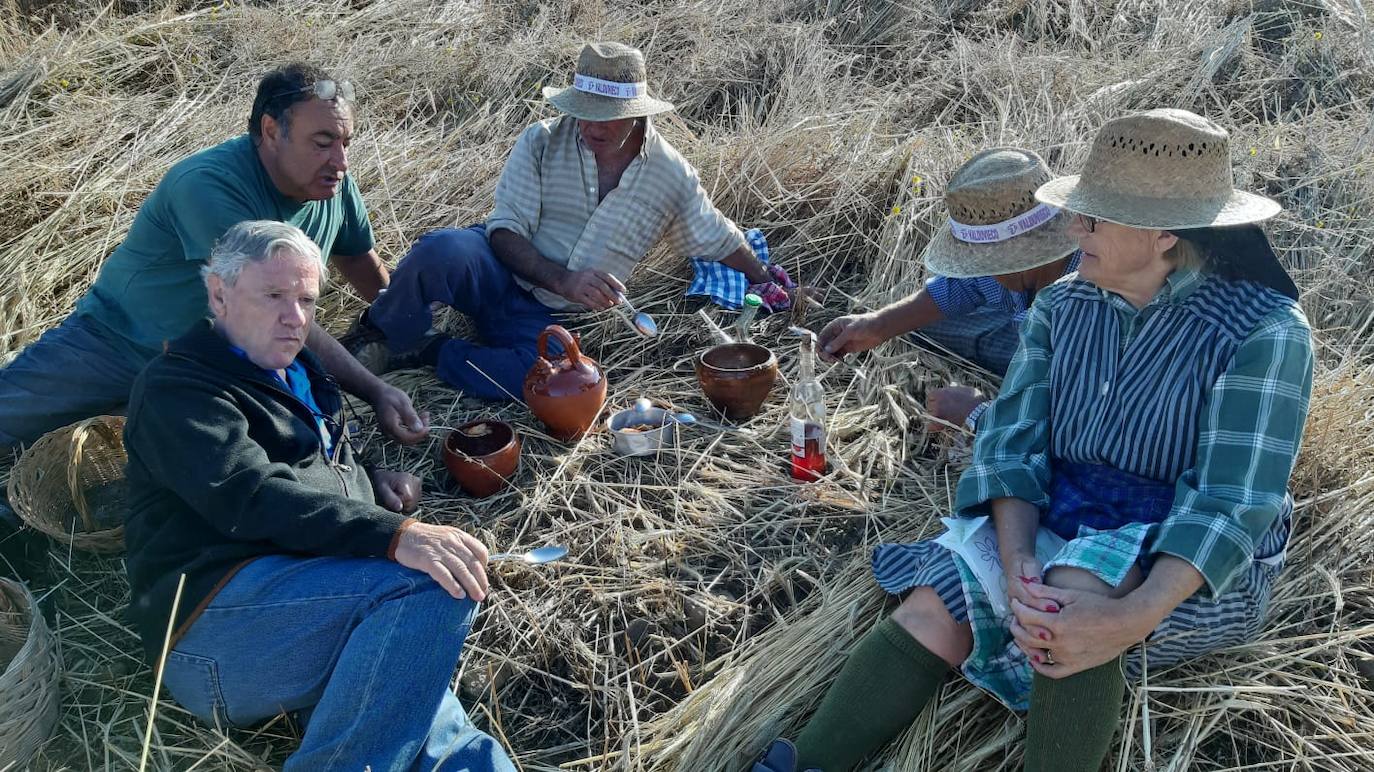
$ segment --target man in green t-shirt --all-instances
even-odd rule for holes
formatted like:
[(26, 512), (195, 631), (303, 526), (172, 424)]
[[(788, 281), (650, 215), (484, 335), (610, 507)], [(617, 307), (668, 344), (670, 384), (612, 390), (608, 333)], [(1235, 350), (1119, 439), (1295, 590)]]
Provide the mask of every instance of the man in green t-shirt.
[[(121, 410), (137, 373), (162, 347), (208, 315), (201, 269), (214, 243), (233, 225), (244, 220), (279, 220), (301, 228), (368, 302), (374, 299), (390, 278), (376, 252), (366, 209), (354, 180), (347, 173), (347, 150), (353, 132), (352, 87), (317, 67), (298, 62), (268, 73), (259, 83), (246, 134), (194, 154), (173, 166), (140, 208), (125, 241), (107, 258), (94, 284), (65, 321), (42, 336), (0, 372), (0, 448), (31, 442), (46, 432), (82, 418)], [(306, 342), (344, 389), (372, 403), (382, 430), (401, 442), (417, 442), (427, 434), (427, 417), (418, 416), (406, 394), (373, 376), (316, 324)]]

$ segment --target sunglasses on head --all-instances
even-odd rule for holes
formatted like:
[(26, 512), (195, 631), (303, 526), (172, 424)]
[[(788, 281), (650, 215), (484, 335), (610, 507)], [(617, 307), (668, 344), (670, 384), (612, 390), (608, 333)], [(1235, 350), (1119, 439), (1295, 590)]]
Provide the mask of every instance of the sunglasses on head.
[(303, 87), (282, 92), (275, 96), (281, 96), (303, 92), (312, 91), (314, 96), (324, 101), (334, 100), (338, 98), (351, 102), (355, 100), (355, 90), (350, 81), (337, 81), (330, 79), (321, 79)]

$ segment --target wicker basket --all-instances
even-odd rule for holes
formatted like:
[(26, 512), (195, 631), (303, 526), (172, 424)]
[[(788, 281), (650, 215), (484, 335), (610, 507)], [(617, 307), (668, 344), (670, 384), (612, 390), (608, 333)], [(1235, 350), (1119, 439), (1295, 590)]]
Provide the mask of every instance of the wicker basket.
[(127, 460), (122, 435), (125, 418), (117, 416), (96, 416), (45, 434), (27, 449), (11, 471), (8, 487), (9, 502), (28, 525), (60, 541), (93, 552), (120, 552), (124, 548), (122, 523), (127, 506), (127, 487), (125, 483), (125, 465)]
[(36, 605), (34, 597), (22, 584), (0, 577), (0, 769), (24, 769), (31, 758), (52, 735), (59, 718), (60, 696), (60, 663), (54, 639)]

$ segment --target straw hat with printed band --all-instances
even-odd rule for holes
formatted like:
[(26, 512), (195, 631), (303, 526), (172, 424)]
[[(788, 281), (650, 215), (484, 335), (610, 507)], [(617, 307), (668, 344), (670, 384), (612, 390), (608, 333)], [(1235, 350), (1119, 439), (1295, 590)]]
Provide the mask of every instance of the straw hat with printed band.
[(1278, 214), (1281, 205), (1265, 197), (1234, 189), (1227, 132), (1213, 122), (1185, 110), (1161, 108), (1110, 120), (1099, 130), (1081, 175), (1062, 177), (1046, 183), (1035, 192), (1038, 200), (1073, 212), (1135, 228), (1165, 230), (1231, 226), (1262, 221)]
[(560, 110), (579, 119), (591, 121), (607, 121), (648, 116), (673, 110), (675, 105), (648, 95), (646, 70), (643, 54), (637, 49), (614, 41), (585, 44), (579, 56), (572, 86), (560, 89), (545, 86), (542, 94)]
[(1008, 274), (1040, 267), (1066, 256), (1077, 248), (1076, 241), (1067, 235), (1068, 218), (1052, 206), (1036, 203), (1034, 190), (1052, 177), (1045, 163), (1035, 152), (1015, 147), (1002, 147), (985, 150), (972, 157), (957, 170), (947, 186), (945, 198), (950, 220), (936, 234), (926, 249), (925, 262), (931, 272), (954, 278), (965, 278)]

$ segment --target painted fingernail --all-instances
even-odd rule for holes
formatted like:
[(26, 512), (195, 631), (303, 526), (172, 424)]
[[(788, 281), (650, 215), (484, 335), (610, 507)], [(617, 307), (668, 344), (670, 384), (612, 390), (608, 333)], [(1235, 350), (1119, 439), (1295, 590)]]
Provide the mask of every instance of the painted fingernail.
[(1044, 632), (1040, 632), (1038, 637), (1042, 640), (1046, 640), (1047, 641), (1049, 640), (1049, 636), (1048, 634)]
[(1055, 613), (1059, 612), (1059, 608), (1056, 604), (1052, 604), (1047, 605), (1045, 609), (1046, 611), (1051, 613)]
[(1031, 659), (1036, 664), (1041, 664), (1041, 657), (1038, 655), (1033, 655)]

